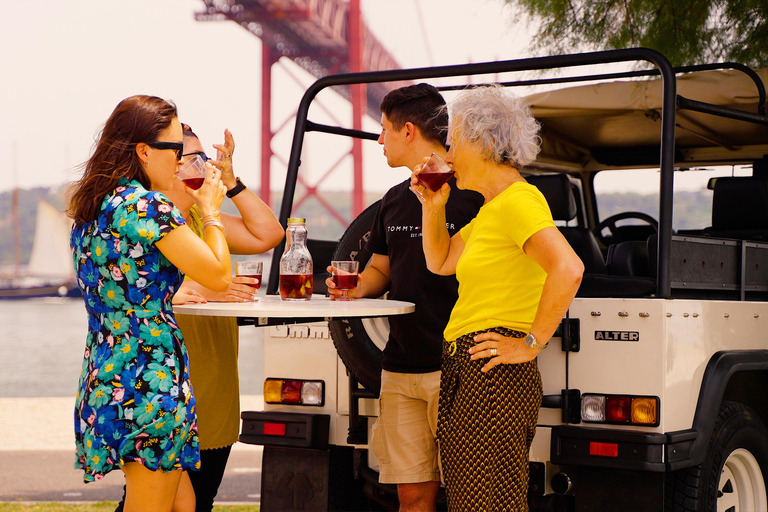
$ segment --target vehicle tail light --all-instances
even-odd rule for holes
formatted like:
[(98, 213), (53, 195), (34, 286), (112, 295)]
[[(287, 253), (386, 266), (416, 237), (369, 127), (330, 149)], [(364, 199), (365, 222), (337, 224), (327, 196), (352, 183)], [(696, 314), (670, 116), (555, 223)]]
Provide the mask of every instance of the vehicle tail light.
[(630, 397), (622, 397), (612, 396), (607, 398), (606, 403), (606, 418), (609, 423), (628, 423), (630, 420)]
[(655, 397), (619, 395), (585, 394), (582, 396), (581, 411), (581, 420), (587, 423), (597, 423), (654, 426), (659, 426), (659, 399)]
[(283, 381), (282, 394), (282, 403), (291, 404), (301, 404), (301, 381), (293, 380), (287, 380)]
[(269, 378), (264, 381), (264, 402), (271, 404), (280, 404), (320, 406), (324, 405), (324, 381), (317, 380), (281, 379)]
[(282, 397), (282, 389), (283, 381), (279, 380), (267, 379), (264, 383), (263, 389), (264, 393), (264, 399), (266, 403), (281, 403)]
[(605, 422), (606, 418), (605, 411), (606, 410), (605, 403), (605, 396), (597, 395), (584, 395), (582, 398), (582, 404), (581, 411), (582, 421), (589, 422)]
[(324, 401), (323, 385), (323, 381), (303, 381), (302, 384), (301, 394), (302, 398), (302, 404), (307, 405), (322, 405)]
[(637, 397), (632, 399), (631, 406), (631, 422), (635, 424), (654, 425), (658, 424), (658, 399), (652, 398)]

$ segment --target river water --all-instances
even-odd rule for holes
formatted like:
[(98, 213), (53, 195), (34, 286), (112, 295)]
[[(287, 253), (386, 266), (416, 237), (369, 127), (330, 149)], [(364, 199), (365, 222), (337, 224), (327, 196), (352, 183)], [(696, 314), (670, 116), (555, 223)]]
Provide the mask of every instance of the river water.
[[(87, 326), (86, 313), (82, 299), (45, 298), (47, 299), (0, 300), (0, 398), (19, 397), (72, 397), (73, 405), (82, 364)], [(239, 364), (241, 384), (241, 394), (258, 395), (262, 394), (263, 376), (263, 328), (240, 327), (240, 351)]]

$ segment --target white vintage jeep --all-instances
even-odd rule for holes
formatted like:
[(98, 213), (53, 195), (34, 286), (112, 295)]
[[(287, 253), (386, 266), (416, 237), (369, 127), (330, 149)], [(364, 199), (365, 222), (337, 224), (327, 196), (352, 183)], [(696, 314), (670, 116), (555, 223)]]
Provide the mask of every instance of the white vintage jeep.
[[(660, 53), (645, 49), (624, 50), (511, 61), (324, 77), (307, 90), (298, 114), (280, 220), (285, 224), (291, 209), (302, 143), (308, 131), (323, 132), (374, 140), (378, 135), (313, 123), (306, 118), (309, 105), (320, 90), (334, 85), (457, 77), (459, 84), (469, 75), (499, 76), (504, 86), (549, 87), (548, 91), (526, 95), (542, 128), (542, 152), (527, 176), (546, 196), (558, 226), (586, 264), (584, 281), (556, 337), (539, 357), (545, 396), (531, 453), (529, 507), (536, 511), (719, 511), (752, 512), (768, 510), (768, 301), (768, 117), (765, 113), (766, 68), (756, 72), (735, 63), (674, 69)], [(242, 442), (264, 445), (261, 510), (373, 510), (397, 508), (395, 488), (377, 483), (377, 462), (367, 442), (377, 409), (381, 351), (389, 333), (385, 318), (271, 327), (265, 341), (265, 411), (243, 412)], [(314, 282), (321, 287), (329, 258), (370, 260), (364, 245), (378, 202), (358, 216), (339, 242), (315, 242), (311, 247), (319, 273)], [(652, 72), (616, 73), (520, 81), (515, 72), (635, 61), (653, 64)], [(603, 199), (612, 181), (657, 189), (649, 205), (609, 204)], [(674, 190), (698, 179), (704, 191), (693, 204), (680, 203), (692, 194)], [(277, 291), (277, 251), (267, 292)], [(707, 212), (692, 226), (689, 213), (698, 208)], [(553, 91), (552, 83), (579, 83)], [(321, 387), (323, 396), (300, 394)]]

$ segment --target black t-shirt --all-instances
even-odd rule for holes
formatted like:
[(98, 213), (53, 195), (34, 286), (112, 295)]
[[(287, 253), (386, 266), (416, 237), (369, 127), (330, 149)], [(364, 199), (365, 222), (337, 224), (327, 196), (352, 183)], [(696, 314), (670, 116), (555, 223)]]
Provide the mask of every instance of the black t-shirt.
[[(388, 299), (413, 302), (416, 306), (415, 312), (407, 315), (396, 315), (389, 317), (390, 336), (383, 354), (382, 366), (384, 370), (402, 373), (425, 373), (440, 370), (442, 335), (458, 295), (458, 283), (455, 276), (438, 276), (427, 269), (422, 244), (422, 208), (420, 202), (409, 189), (410, 179), (389, 189), (383, 198), (373, 224), (367, 248), (377, 254), (388, 255), (390, 263), (391, 285)], [(449, 181), (451, 191), (446, 207), (446, 223), (451, 237), (475, 217), (483, 203), (483, 197), (479, 193), (457, 189), (454, 178)]]

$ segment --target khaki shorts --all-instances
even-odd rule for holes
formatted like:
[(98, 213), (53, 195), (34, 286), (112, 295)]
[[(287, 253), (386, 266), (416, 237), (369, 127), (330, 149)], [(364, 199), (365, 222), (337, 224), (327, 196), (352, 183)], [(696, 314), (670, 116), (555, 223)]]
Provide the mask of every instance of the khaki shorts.
[(438, 452), (435, 439), (437, 424), (440, 371), (423, 374), (410, 374), (382, 371), (379, 417), (373, 427), (372, 447), (380, 463), (380, 483), (396, 484), (440, 481), (440, 472), (438, 464)]

